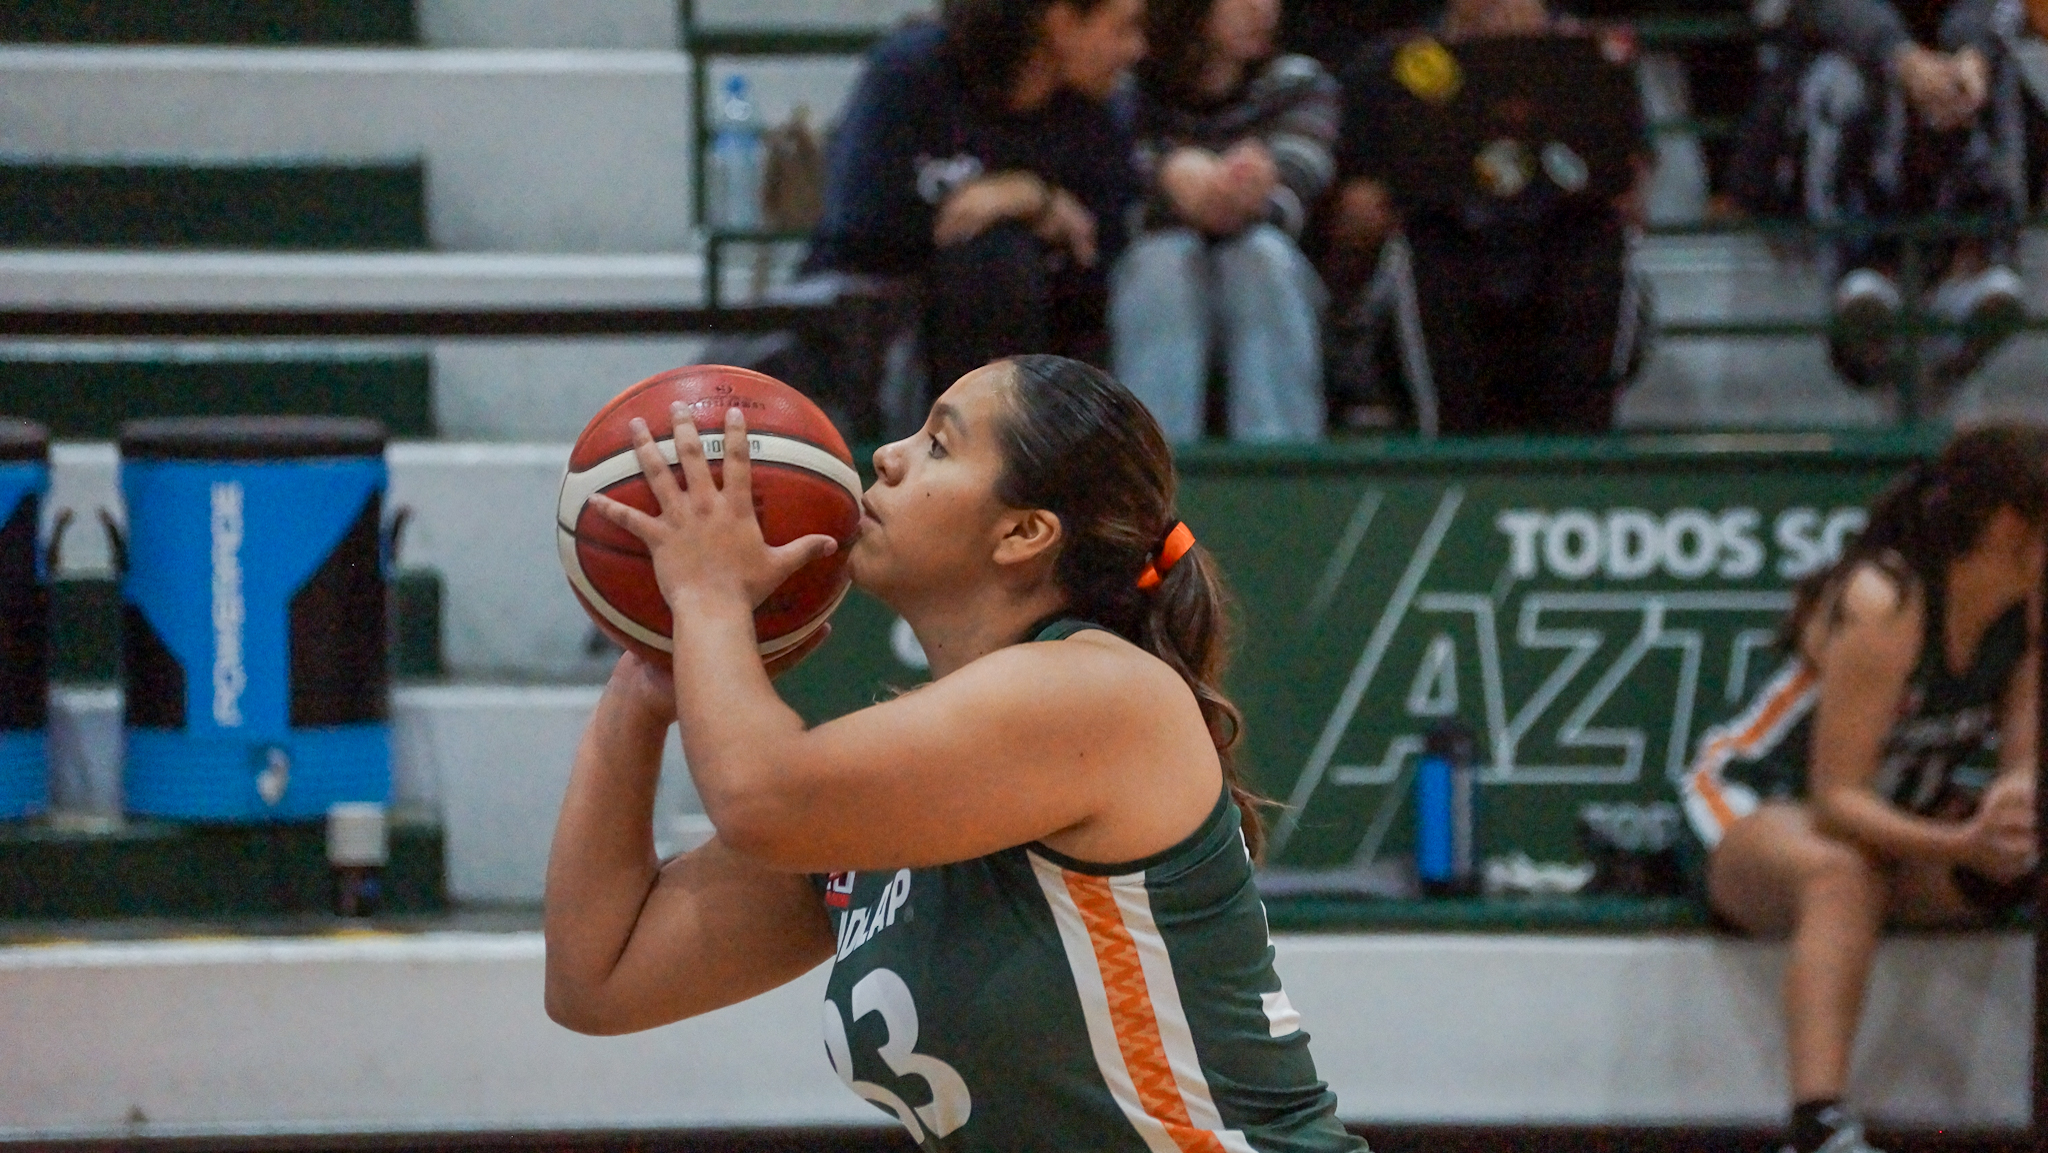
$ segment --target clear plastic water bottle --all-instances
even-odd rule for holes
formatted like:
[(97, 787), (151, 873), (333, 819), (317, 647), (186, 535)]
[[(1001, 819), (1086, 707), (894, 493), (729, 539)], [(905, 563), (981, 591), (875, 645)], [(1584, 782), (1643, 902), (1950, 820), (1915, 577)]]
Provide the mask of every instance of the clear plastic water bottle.
[(729, 231), (757, 230), (763, 226), (762, 199), (764, 164), (763, 128), (744, 75), (732, 75), (726, 80), (714, 111), (714, 132), (708, 156), (705, 186), (707, 198), (706, 222), (714, 229)]

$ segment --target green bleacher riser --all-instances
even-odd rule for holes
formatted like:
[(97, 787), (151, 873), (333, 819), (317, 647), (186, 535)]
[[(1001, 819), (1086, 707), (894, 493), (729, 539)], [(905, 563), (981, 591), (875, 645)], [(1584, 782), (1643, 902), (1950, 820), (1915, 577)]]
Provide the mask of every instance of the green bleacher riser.
[[(62, 579), (52, 584), (50, 603), (52, 639), (51, 680), (61, 683), (111, 683), (119, 678), (121, 602), (117, 582), (111, 579)], [(442, 583), (438, 572), (422, 569), (405, 569), (396, 574), (391, 586), (391, 656), (393, 675), (405, 679), (431, 679), (445, 675), (440, 638)]]
[(113, 439), (122, 421), (159, 416), (246, 415), (341, 415), (380, 419), (394, 438), (433, 437), (430, 357), (424, 352), (341, 356), (312, 352), (286, 357), (196, 357), (168, 352), (159, 359), (125, 350), (100, 358), (70, 350), (53, 357), (41, 345), (29, 350), (0, 345), (0, 414), (42, 421), (60, 439)]
[[(0, 824), (0, 919), (56, 920), (119, 917), (249, 917), (325, 912), (332, 906), (331, 874), (325, 858), (323, 822), (252, 826), (195, 826), (141, 820), (110, 828), (69, 829), (32, 821)], [(390, 824), (390, 860), (383, 873), (383, 912), (398, 914), (437, 912), (446, 908), (443, 830), (433, 821), (400, 810)]]
[(318, 250), (403, 250), (427, 247), (425, 175), (422, 162), (328, 163), (308, 161), (221, 162), (162, 159), (77, 162), (18, 157), (0, 161), (0, 245), (19, 247), (184, 247)]
[(235, 45), (412, 45), (419, 41), (412, 0), (90, 0), (31, 0), (0, 6), (0, 42), (93, 44), (154, 43)]

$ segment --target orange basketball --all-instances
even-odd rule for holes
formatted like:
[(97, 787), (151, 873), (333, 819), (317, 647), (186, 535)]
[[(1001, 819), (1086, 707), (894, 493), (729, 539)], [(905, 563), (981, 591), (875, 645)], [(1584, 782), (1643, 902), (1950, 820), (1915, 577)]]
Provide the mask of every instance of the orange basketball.
[(575, 595), (600, 628), (616, 642), (664, 664), (672, 650), (672, 616), (659, 591), (647, 549), (638, 538), (603, 518), (588, 502), (599, 493), (654, 515), (659, 507), (633, 450), (629, 421), (636, 416), (645, 421), (681, 485), (684, 479), (675, 462), (670, 405), (680, 400), (691, 408), (714, 476), (722, 483), (725, 414), (737, 406), (747, 419), (755, 509), (768, 545), (781, 545), (810, 534), (828, 534), (840, 542), (841, 550), (800, 569), (770, 595), (754, 614), (759, 651), (766, 660), (795, 648), (820, 629), (847, 593), (846, 549), (860, 525), (860, 479), (844, 440), (823, 412), (795, 389), (766, 375), (735, 367), (699, 364), (658, 374), (626, 389), (591, 420), (575, 443), (558, 499), (557, 535), (560, 558)]

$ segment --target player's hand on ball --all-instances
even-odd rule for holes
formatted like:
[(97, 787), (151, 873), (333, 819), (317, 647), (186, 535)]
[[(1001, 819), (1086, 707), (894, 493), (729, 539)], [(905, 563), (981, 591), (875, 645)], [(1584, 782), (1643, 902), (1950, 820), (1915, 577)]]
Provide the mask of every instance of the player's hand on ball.
[(694, 607), (723, 598), (742, 600), (750, 613), (798, 569), (837, 550), (837, 543), (830, 535), (812, 534), (775, 548), (765, 543), (753, 503), (751, 467), (744, 415), (737, 406), (727, 410), (722, 488), (714, 480), (690, 409), (679, 402), (671, 407), (675, 451), (682, 480), (680, 485), (643, 420), (631, 422), (635, 452), (660, 511), (654, 516), (600, 495), (591, 499), (603, 515), (647, 545), (660, 593), (678, 618)]
[(676, 699), (674, 682), (670, 669), (631, 652), (626, 652), (616, 661), (606, 692), (615, 694), (637, 712), (644, 714), (648, 720), (664, 725), (673, 724), (676, 718)]

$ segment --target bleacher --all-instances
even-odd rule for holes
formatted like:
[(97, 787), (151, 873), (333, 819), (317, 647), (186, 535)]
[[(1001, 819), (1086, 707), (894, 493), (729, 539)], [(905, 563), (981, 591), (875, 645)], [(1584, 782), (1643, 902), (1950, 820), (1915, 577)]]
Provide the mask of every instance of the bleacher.
[[(782, 1128), (879, 1124), (816, 1057), (817, 974), (748, 1005), (628, 1041), (570, 1037), (540, 1014), (537, 911), (549, 834), (576, 739), (612, 657), (563, 587), (548, 521), (568, 444), (589, 414), (627, 382), (699, 358), (714, 336), (808, 321), (754, 300), (753, 248), (781, 234), (706, 235), (700, 210), (705, 93), (743, 68), (771, 124), (801, 104), (829, 124), (858, 68), (853, 54), (919, 0), (359, 0), (355, 3), (50, 0), (0, 13), (0, 413), (44, 420), (58, 435), (50, 507), (77, 510), (54, 586), (59, 819), (0, 831), (0, 1033), (36, 1041), (0, 1047), (0, 1142), (348, 1133)], [(396, 794), (392, 911), (364, 932), (323, 916), (318, 830), (204, 831), (119, 819), (118, 599), (98, 508), (121, 520), (112, 430), (139, 415), (316, 412), (377, 417), (392, 431), (390, 505), (410, 508), (397, 585)], [(1503, 468), (1532, 466), (1570, 482), (1635, 477), (1659, 494), (1806, 470), (1832, 504), (1860, 503), (1876, 478), (1931, 442), (1914, 420), (2048, 412), (2048, 352), (2035, 332), (2015, 340), (1936, 415), (1837, 382), (1822, 347), (1826, 286), (1757, 229), (1704, 225), (1705, 172), (1726, 112), (1692, 105), (1685, 53), (1742, 37), (1741, 22), (1652, 12), (1645, 74), (1662, 164), (1638, 264), (1655, 284), (1662, 335), (1612, 442), (1481, 448), (1371, 439), (1284, 453), (1208, 445), (1186, 454), (1191, 518), (1282, 506), (1299, 511), (1303, 538), (1203, 532), (1272, 601), (1370, 616), (1371, 589), (1323, 593), (1316, 566), (1390, 525), (1427, 539), (1441, 492), (1492, 491)], [(1691, 899), (1564, 896), (1364, 901), (1314, 892), (1270, 902), (1284, 977), (1316, 1036), (1322, 1066), (1355, 1123), (1772, 1125), (1782, 1109), (1774, 949), (1714, 935)], [(2014, 1129), (2025, 1121), (2030, 942), (2007, 933), (1889, 943), (1872, 996), (1856, 1091), (1892, 1126)], [(889, 615), (857, 598), (838, 621), (837, 658), (792, 677), (791, 694), (814, 715), (850, 707), (918, 674)], [(1435, 636), (1360, 626), (1356, 639), (1289, 608), (1269, 635), (1251, 629), (1249, 664), (1323, 634), (1313, 688), (1359, 679), (1360, 649), (1418, 655)], [(1252, 690), (1253, 716), (1289, 717), (1267, 760), (1282, 797), (1328, 709), (1299, 682)], [(673, 748), (656, 808), (664, 846), (686, 846), (709, 829)], [(1547, 858), (1570, 855), (1568, 797), (1496, 832)], [(1400, 788), (1336, 744), (1322, 759), (1369, 816)], [(1340, 872), (1356, 836), (1310, 829), (1289, 867)], [(1651, 771), (1610, 795), (1652, 800), (1666, 785)], [(1930, 1046), (1954, 1057), (1948, 1075), (1921, 1059)], [(2036, 231), (2026, 267), (2048, 267)]]

